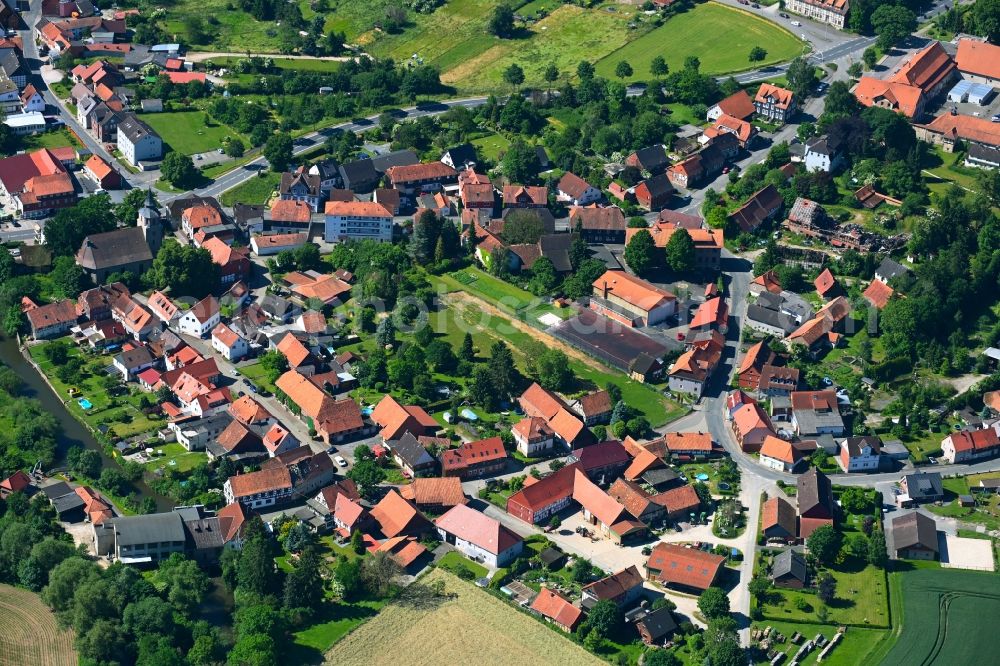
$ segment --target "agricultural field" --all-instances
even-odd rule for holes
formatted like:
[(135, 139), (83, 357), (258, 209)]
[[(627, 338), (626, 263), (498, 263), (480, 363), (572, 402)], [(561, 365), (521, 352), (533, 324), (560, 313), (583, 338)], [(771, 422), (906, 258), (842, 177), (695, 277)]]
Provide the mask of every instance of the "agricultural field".
[(995, 575), (968, 571), (919, 569), (892, 575), (900, 575), (903, 600), (900, 622), (902, 629), (898, 641), (882, 663), (887, 666), (940, 663), (955, 664), (967, 664), (981, 662), (984, 655), (995, 654), (1000, 648), (1000, 632), (981, 630), (984, 619), (1000, 616), (1000, 582)]
[(4, 630), (0, 634), (0, 664), (43, 666), (74, 666), (78, 659), (72, 645), (73, 637), (71, 632), (58, 628), (54, 615), (37, 595), (28, 591), (6, 585), (0, 585), (0, 616)]
[(369, 666), (373, 663), (388, 663), (399, 660), (399, 646), (410, 646), (406, 660), (410, 664), (480, 664), (543, 663), (555, 666), (573, 666), (605, 663), (571, 641), (561, 637), (540, 622), (508, 606), (500, 600), (444, 571), (438, 569), (419, 580), (419, 587), (425, 589), (441, 580), (445, 589), (442, 596), (423, 594), (418, 597), (412, 589), (380, 612), (377, 617), (360, 626), (326, 653), (326, 664)]
[(142, 114), (140, 118), (158, 132), (166, 145), (164, 150), (172, 150), (188, 155), (213, 151), (221, 147), (223, 139), (228, 136), (240, 137), (246, 145), (247, 140), (234, 130), (211, 119), (202, 111), (184, 111)]
[[(659, 55), (664, 57), (671, 71), (681, 71), (685, 59), (690, 56), (697, 56), (701, 63), (700, 71), (705, 74), (721, 74), (750, 69), (791, 59), (803, 53), (803, 43), (791, 33), (771, 22), (745, 12), (714, 3), (703, 3), (682, 14), (670, 18), (666, 23), (608, 55), (596, 64), (597, 73), (611, 79), (615, 78), (615, 68), (620, 61), (627, 61), (633, 69), (633, 76), (626, 80), (650, 80), (649, 66), (653, 58)], [(756, 45), (767, 49), (767, 57), (762, 61), (751, 63), (748, 58), (749, 53)]]

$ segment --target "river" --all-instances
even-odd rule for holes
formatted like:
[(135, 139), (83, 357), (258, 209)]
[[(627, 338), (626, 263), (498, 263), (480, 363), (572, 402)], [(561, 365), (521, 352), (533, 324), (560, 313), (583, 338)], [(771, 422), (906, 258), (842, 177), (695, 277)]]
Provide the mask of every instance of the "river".
[[(58, 441), (56, 465), (62, 464), (69, 449), (74, 446), (80, 446), (97, 451), (101, 455), (103, 465), (117, 465), (115, 461), (105, 455), (104, 450), (87, 428), (69, 413), (61, 401), (34, 368), (22, 355), (15, 339), (0, 336), (0, 360), (14, 371), (21, 379), (23, 383), (22, 394), (26, 397), (37, 399), (47, 411), (57, 418), (61, 427), (61, 434)], [(140, 499), (151, 497), (156, 503), (157, 511), (169, 511), (175, 504), (170, 498), (156, 493), (143, 481), (131, 483)]]

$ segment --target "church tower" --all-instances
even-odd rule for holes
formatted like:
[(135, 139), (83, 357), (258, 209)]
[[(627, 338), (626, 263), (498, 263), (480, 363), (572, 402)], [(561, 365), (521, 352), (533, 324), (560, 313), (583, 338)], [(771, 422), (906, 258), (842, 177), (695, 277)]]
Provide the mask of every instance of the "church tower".
[(139, 209), (137, 223), (138, 227), (142, 229), (143, 235), (154, 257), (157, 255), (162, 244), (163, 238), (163, 226), (159, 211), (154, 201), (150, 190), (147, 190), (147, 195), (143, 207)]

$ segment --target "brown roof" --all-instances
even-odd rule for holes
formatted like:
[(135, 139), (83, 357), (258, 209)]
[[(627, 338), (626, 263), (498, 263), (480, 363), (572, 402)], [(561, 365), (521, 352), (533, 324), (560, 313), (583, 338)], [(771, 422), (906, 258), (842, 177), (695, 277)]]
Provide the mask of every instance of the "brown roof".
[(1000, 123), (992, 123), (990, 119), (958, 114), (945, 113), (935, 118), (932, 122), (923, 127), (951, 139), (958, 138), (964, 140), (980, 143), (991, 146), (1000, 146)]
[(938, 542), (936, 524), (934, 519), (916, 511), (905, 515), (897, 517), (892, 523), (892, 532), (894, 548), (898, 551), (907, 548), (918, 547), (930, 550), (934, 552), (938, 552)]
[(521, 537), (504, 526), (497, 520), (489, 517), (482, 513), (463, 504), (458, 504), (450, 509), (444, 514), (435, 520), (435, 525), (442, 530), (474, 545), (494, 555), (498, 555), (506, 551), (522, 541)]
[(197, 303), (187, 311), (194, 316), (199, 322), (203, 322), (209, 320), (219, 312), (219, 301), (213, 296), (209, 295)]
[(1000, 46), (994, 45), (984, 41), (966, 38), (959, 40), (955, 60), (960, 71), (992, 79), (1000, 79)]
[(27, 317), (32, 328), (36, 330), (52, 326), (62, 325), (76, 321), (77, 317), (76, 306), (72, 300), (67, 299), (31, 309), (27, 313)]
[(637, 484), (632, 481), (628, 481), (620, 478), (616, 480), (608, 490), (608, 494), (625, 507), (629, 514), (638, 519), (654, 504), (650, 498), (650, 494), (645, 491)]
[(575, 473), (574, 480), (573, 499), (579, 503), (606, 526), (610, 527), (621, 520), (626, 511), (625, 507), (590, 481), (584, 473), (578, 469)]
[(410, 533), (423, 530), (426, 526), (427, 521), (420, 512), (404, 499), (394, 489), (389, 491), (377, 505), (371, 509), (370, 514), (379, 524), (384, 535), (391, 538), (405, 532)]
[(692, 588), (704, 590), (712, 586), (721, 571), (725, 558), (721, 556), (695, 549), (661, 542), (654, 547), (646, 563), (647, 570), (654, 570), (658, 580), (665, 584), (677, 584)]
[(418, 164), (391, 167), (386, 171), (386, 175), (393, 184), (438, 179), (455, 178), (458, 172), (453, 168), (441, 162), (431, 162)]
[(557, 624), (572, 630), (581, 619), (583, 611), (558, 593), (543, 586), (531, 605), (531, 609), (552, 620)]
[(460, 479), (456, 477), (445, 477), (441, 478), (414, 478), (410, 484), (402, 486), (399, 491), (402, 497), (418, 505), (429, 505), (454, 506), (467, 503), (467, 499), (463, 492)]
[(570, 227), (574, 228), (578, 221), (584, 230), (625, 230), (627, 226), (623, 211), (616, 206), (603, 207), (591, 206), (584, 207), (578, 206), (572, 208), (570, 215)]
[(773, 97), (775, 100), (775, 105), (784, 109), (788, 109), (792, 102), (794, 95), (792, 91), (765, 82), (761, 84), (756, 94), (755, 101), (765, 103), (768, 97)]
[(440, 461), (442, 472), (459, 470), (474, 464), (502, 460), (508, 457), (501, 438), (498, 436), (476, 441), (467, 442), (456, 448), (443, 451), (440, 456)]
[(700, 500), (693, 486), (689, 485), (683, 485), (658, 494), (651, 497), (651, 501), (664, 506), (669, 514), (673, 515), (695, 511), (700, 507)]
[(827, 412), (839, 409), (836, 394), (833, 389), (818, 391), (796, 391), (791, 393), (790, 399), (793, 410), (810, 410)]
[(519, 399), (519, 403), (527, 416), (536, 416), (545, 419), (552, 430), (567, 442), (572, 443), (585, 428), (583, 422), (572, 413), (559, 398), (536, 383), (533, 383), (522, 395)]
[(741, 90), (722, 100), (717, 104), (724, 114), (740, 119), (746, 119), (752, 116), (755, 112), (755, 108), (753, 102), (745, 90)]
[(534, 205), (543, 206), (547, 204), (548, 198), (548, 191), (546, 187), (536, 186), (512, 185), (507, 185), (503, 187), (502, 198), (504, 205), (528, 202)]
[(584, 395), (578, 401), (580, 409), (586, 417), (590, 417), (612, 411), (613, 407), (609, 393), (605, 390), (597, 390)]
[(643, 578), (637, 567), (633, 565), (606, 577), (588, 584), (581, 589), (586, 593), (600, 600), (613, 600), (621, 597), (631, 590), (643, 584)]
[(286, 466), (278, 466), (254, 472), (232, 476), (229, 480), (234, 498), (241, 498), (265, 492), (287, 489), (292, 487), (292, 482), (289, 470)]
[(388, 539), (378, 546), (373, 552), (389, 552), (394, 560), (404, 569), (412, 564), (422, 555), (427, 552), (426, 547), (413, 537), (404, 537), (406, 536)]
[(767, 500), (763, 505), (762, 524), (762, 529), (767, 530), (777, 526), (786, 532), (788, 536), (794, 536), (797, 534), (795, 510), (790, 503), (779, 497), (775, 497)]
[(520, 435), (528, 441), (550, 438), (554, 433), (545, 420), (540, 417), (525, 417), (512, 426), (512, 431)]
[(360, 429), (364, 424), (360, 411), (355, 401), (349, 399), (335, 400), (307, 378), (290, 369), (274, 383), (285, 395), (301, 409), (302, 414), (313, 419), (316, 430), (332, 434)]
[(779, 279), (773, 270), (769, 270), (755, 278), (752, 284), (763, 286), (768, 292), (778, 294), (783, 290)]
[(591, 186), (590, 184), (572, 172), (566, 172), (558, 182), (557, 189), (561, 192), (566, 194), (575, 199), (581, 198)]
[(827, 476), (812, 466), (811, 468), (797, 478), (797, 490), (796, 497), (800, 516), (811, 513), (813, 518), (831, 518), (834, 514), (834, 505), (831, 482)]

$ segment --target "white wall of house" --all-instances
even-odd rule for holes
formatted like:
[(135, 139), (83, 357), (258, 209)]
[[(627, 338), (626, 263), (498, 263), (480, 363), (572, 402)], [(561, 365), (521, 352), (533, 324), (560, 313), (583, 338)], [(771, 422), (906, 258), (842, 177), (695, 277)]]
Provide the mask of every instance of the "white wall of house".
[(220, 322), (220, 314), (217, 312), (207, 319), (203, 321), (199, 320), (193, 313), (189, 311), (182, 316), (178, 323), (178, 327), (181, 333), (200, 338), (206, 337)]
[(227, 346), (220, 340), (214, 336), (212, 338), (212, 346), (214, 350), (222, 355), (228, 360), (235, 362), (243, 358), (248, 352), (248, 347), (246, 341), (242, 338), (237, 338), (232, 347)]
[(343, 239), (367, 239), (382, 242), (391, 242), (393, 222), (391, 217), (365, 217), (334, 215), (327, 215), (325, 221), (324, 238), (326, 242), (338, 242)]
[[(513, 546), (497, 554), (492, 553), (482, 547), (453, 535), (452, 537), (455, 548), (471, 559), (481, 562), (490, 569), (495, 569), (506, 565), (520, 554), (523, 548), (523, 542), (519, 541)], [(438, 533), (443, 541), (448, 539), (449, 533), (442, 529), (438, 528)]]
[(790, 472), (792, 467), (779, 459), (778, 459), (763, 455), (759, 455), (759, 460), (760, 464), (768, 468), (779, 471)]
[(668, 381), (668, 385), (671, 391), (690, 394), (697, 397), (701, 397), (705, 383), (680, 376), (670, 375)]
[(550, 437), (530, 444), (527, 439), (517, 433), (513, 433), (517, 449), (523, 456), (533, 457), (550, 450), (554, 447), (554, 438)]

